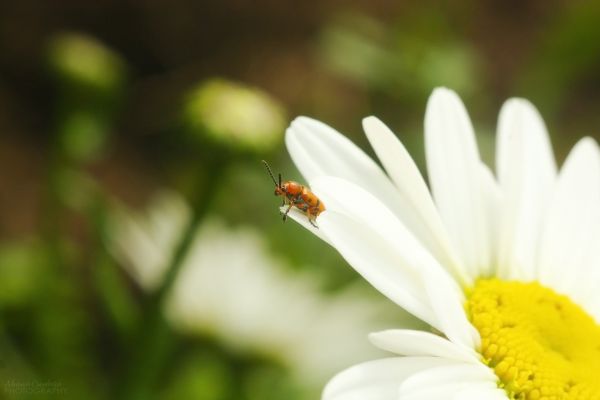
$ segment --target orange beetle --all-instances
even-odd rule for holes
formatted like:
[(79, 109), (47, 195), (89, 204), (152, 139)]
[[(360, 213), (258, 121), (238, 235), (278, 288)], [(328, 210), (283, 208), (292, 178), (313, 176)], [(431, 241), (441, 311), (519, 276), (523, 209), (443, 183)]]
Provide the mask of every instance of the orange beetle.
[(292, 207), (295, 207), (304, 212), (307, 216), (309, 221), (313, 226), (317, 227), (314, 221), (319, 214), (325, 210), (325, 206), (315, 194), (310, 191), (306, 186), (294, 181), (286, 181), (282, 183), (281, 174), (278, 174), (278, 180), (276, 180), (270, 167), (266, 161), (262, 160), (267, 169), (268, 172), (276, 186), (274, 194), (283, 198), (282, 206), (289, 205), (283, 215), (283, 220), (285, 221)]

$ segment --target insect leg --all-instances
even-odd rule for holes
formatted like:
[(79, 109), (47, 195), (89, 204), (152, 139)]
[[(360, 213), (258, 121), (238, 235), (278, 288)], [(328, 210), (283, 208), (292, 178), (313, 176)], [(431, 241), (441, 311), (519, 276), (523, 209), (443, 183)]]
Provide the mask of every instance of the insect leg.
[(287, 218), (288, 214), (293, 206), (295, 204), (291, 203), (290, 203), (288, 207), (285, 212), (284, 214), (283, 212), (283, 221), (285, 222)]
[(313, 207), (309, 208), (306, 211), (309, 222), (311, 225), (318, 229), (318, 227), (315, 223), (315, 220), (318, 214), (319, 213), (315, 212), (315, 208)]

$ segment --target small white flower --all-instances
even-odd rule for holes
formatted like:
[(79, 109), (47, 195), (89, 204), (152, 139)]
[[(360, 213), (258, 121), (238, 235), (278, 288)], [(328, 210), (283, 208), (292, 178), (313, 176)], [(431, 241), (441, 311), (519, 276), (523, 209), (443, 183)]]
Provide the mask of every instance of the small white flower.
[(187, 204), (176, 193), (165, 191), (154, 196), (151, 200), (147, 210), (135, 211), (129, 210), (122, 207), (115, 207), (111, 220), (110, 250), (136, 282), (145, 290), (149, 292), (156, 291), (162, 282), (180, 234), (187, 220), (192, 216)]
[(304, 117), (294, 120), (287, 132), (286, 142), (294, 162), (327, 208), (317, 219), (319, 230), (309, 225), (305, 216), (296, 211), (290, 216), (335, 247), (350, 264), (379, 291), (406, 310), (432, 326), (433, 332), (399, 329), (370, 334), (374, 345), (399, 355), (354, 366), (331, 379), (322, 396), (325, 400), (452, 399), (572, 399), (600, 399), (600, 274), (600, 152), (594, 140), (585, 137), (573, 149), (558, 173), (546, 128), (537, 110), (527, 100), (511, 99), (501, 109), (497, 132), (496, 176), (481, 162), (471, 121), (458, 95), (441, 87), (430, 96), (425, 117), (425, 147), (431, 191), (400, 141), (382, 122), (372, 116), (362, 121), (367, 137), (387, 173), (345, 137), (323, 123)]
[[(167, 318), (177, 330), (191, 334), (208, 335), (234, 352), (268, 357), (287, 366), (298, 383), (315, 389), (320, 387), (333, 373), (354, 363), (381, 355), (381, 351), (360, 339), (374, 329), (381, 329), (400, 318), (390, 317), (393, 313), (392, 305), (370, 297), (359, 287), (351, 287), (339, 293), (328, 295), (320, 291), (321, 282), (316, 275), (296, 272), (282, 261), (270, 255), (261, 236), (250, 228), (227, 229), (224, 224), (212, 219), (203, 225), (197, 234), (172, 289), (165, 308)], [(113, 253), (120, 259), (134, 279), (147, 291), (155, 290), (161, 283), (176, 241), (190, 214), (187, 204), (176, 194), (166, 192), (154, 198), (148, 210), (136, 214), (123, 210), (116, 215), (112, 238)]]

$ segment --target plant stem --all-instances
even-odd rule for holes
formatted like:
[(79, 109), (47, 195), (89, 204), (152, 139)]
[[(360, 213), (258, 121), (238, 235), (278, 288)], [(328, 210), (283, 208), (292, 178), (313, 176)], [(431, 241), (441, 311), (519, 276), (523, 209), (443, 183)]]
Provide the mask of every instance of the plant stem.
[(169, 355), (175, 346), (175, 337), (163, 315), (163, 307), (182, 267), (198, 230), (212, 203), (224, 173), (224, 164), (219, 160), (213, 160), (203, 166), (210, 173), (204, 186), (197, 191), (193, 204), (193, 214), (187, 225), (183, 230), (177, 245), (174, 251), (160, 287), (149, 297), (141, 327), (133, 344), (137, 351), (130, 360), (131, 364), (126, 372), (127, 378), (121, 398), (125, 400), (139, 400), (151, 398), (161, 371)]

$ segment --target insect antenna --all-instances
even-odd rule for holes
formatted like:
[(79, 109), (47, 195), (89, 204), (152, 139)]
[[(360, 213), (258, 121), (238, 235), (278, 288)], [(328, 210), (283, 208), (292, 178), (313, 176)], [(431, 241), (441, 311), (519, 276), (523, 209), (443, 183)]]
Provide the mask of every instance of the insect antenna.
[(281, 174), (279, 174), (279, 184), (278, 184), (270, 167), (268, 163), (264, 160), (262, 160), (262, 162), (265, 166), (267, 170), (275, 185), (279, 187), (281, 186)]

